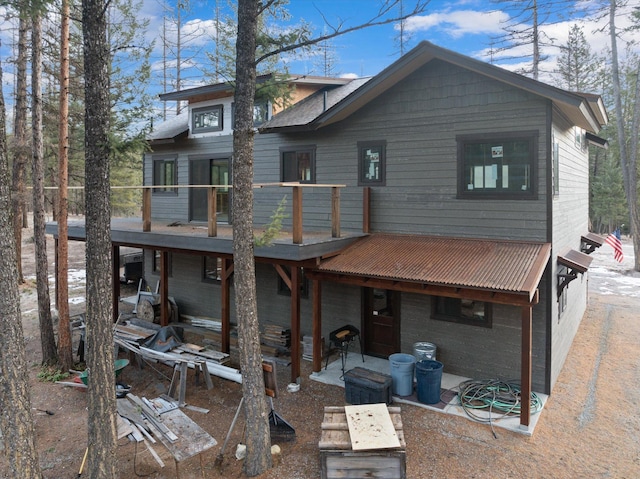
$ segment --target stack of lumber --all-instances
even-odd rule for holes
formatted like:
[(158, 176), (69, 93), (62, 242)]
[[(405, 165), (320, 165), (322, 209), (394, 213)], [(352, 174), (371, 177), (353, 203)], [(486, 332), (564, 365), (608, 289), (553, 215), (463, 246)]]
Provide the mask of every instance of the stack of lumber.
[(291, 337), (291, 332), (289, 329), (285, 329), (281, 326), (273, 324), (267, 324), (261, 334), (261, 349), (263, 354), (271, 356), (290, 355)]

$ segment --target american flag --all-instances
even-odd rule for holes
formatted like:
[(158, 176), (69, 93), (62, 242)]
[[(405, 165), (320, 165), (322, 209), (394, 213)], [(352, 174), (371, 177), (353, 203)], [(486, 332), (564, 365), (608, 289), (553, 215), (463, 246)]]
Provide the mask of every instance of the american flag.
[(620, 229), (618, 228), (613, 232), (606, 238), (605, 242), (613, 247), (614, 251), (614, 257), (618, 262), (622, 262), (624, 258), (622, 248), (621, 238), (620, 233)]

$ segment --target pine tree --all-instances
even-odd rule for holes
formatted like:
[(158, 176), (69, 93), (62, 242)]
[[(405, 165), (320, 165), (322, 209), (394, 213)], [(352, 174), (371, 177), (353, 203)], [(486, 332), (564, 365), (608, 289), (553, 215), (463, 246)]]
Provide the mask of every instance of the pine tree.
[(561, 87), (568, 90), (578, 92), (594, 92), (596, 71), (598, 65), (596, 57), (592, 53), (582, 28), (575, 23), (570, 29), (567, 42), (561, 49), (561, 53), (558, 57), (558, 71), (561, 81)]

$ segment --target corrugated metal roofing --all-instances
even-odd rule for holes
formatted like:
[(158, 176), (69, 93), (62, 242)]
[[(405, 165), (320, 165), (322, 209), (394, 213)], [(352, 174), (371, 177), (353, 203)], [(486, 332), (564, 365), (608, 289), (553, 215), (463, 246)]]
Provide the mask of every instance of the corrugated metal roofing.
[(592, 257), (584, 253), (571, 249), (570, 249), (559, 255), (558, 255), (557, 259), (558, 263), (562, 264), (568, 267), (576, 270), (581, 273), (583, 273), (587, 271), (593, 259)]
[(550, 254), (550, 244), (544, 243), (498, 240), (388, 234), (373, 234), (353, 244), (338, 255), (323, 262), (317, 269), (321, 272), (458, 287), (531, 295), (537, 288)]

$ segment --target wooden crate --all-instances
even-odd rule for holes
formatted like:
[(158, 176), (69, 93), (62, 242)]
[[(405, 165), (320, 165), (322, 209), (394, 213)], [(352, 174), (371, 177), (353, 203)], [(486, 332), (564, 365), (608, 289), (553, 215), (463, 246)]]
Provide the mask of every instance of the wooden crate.
[(374, 477), (382, 479), (406, 479), (406, 448), (400, 411), (400, 407), (387, 407), (400, 443), (400, 448), (357, 451), (352, 450), (351, 440), (344, 407), (325, 407), (320, 442), (321, 479), (334, 479)]

